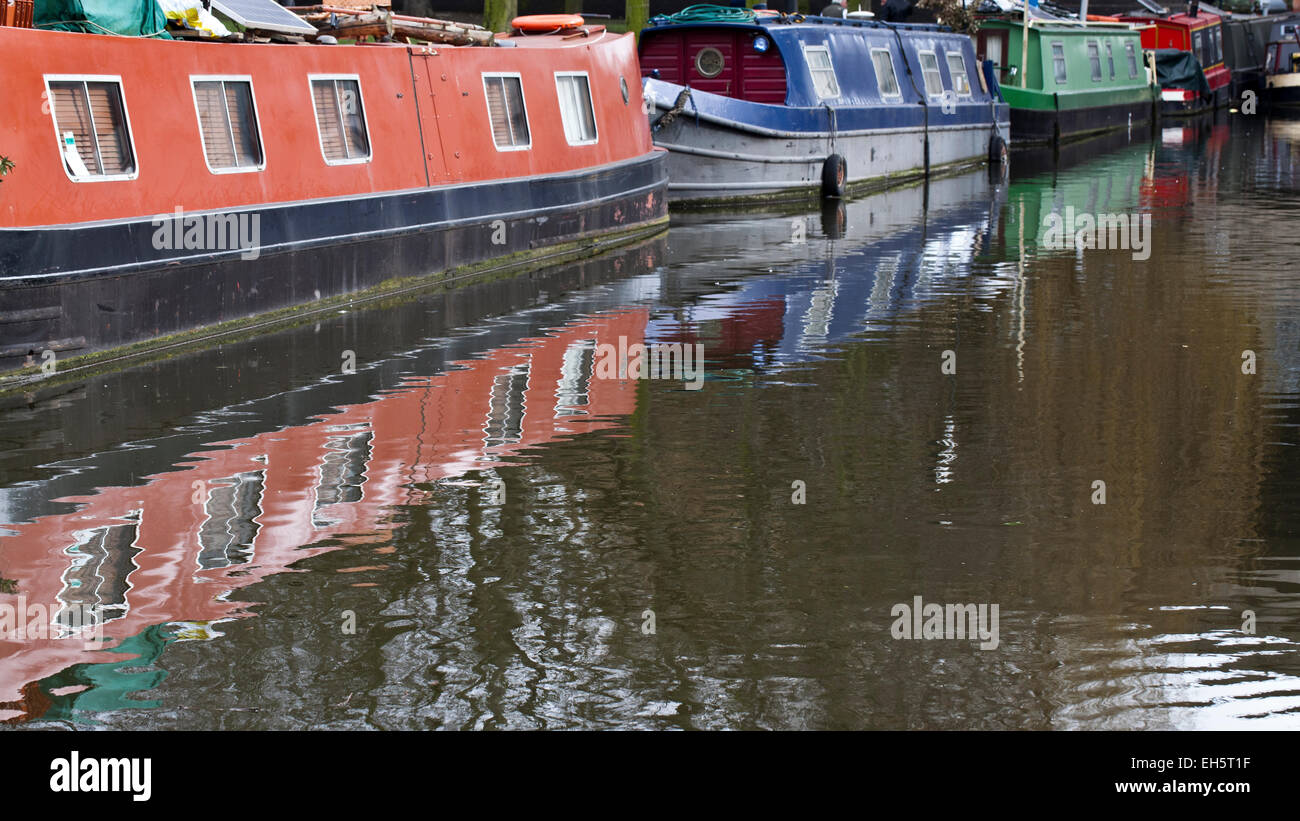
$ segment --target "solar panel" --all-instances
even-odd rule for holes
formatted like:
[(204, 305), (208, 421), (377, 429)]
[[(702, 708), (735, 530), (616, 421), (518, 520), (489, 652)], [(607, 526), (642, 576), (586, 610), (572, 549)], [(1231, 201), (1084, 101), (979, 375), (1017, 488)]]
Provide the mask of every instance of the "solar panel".
[(316, 28), (271, 0), (212, 0), (212, 7), (240, 25), (250, 28), (293, 34), (311, 34), (316, 32)]

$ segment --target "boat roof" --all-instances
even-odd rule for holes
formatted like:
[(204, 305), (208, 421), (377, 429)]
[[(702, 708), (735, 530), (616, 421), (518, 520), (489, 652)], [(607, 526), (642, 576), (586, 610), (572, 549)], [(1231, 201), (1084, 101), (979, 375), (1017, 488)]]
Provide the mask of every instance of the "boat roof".
[[(1150, 21), (1119, 20), (1089, 21), (1043, 18), (1030, 18), (1030, 30), (1059, 32), (1063, 31), (1094, 32), (1099, 30), (1115, 32), (1133, 31)], [(996, 22), (1019, 27), (1024, 23), (1020, 14), (1006, 15), (980, 16), (981, 25)]]
[(870, 18), (835, 18), (816, 15), (760, 15), (748, 21), (676, 21), (663, 17), (653, 18), (646, 29), (725, 28), (759, 30), (781, 29), (786, 30), (814, 30), (826, 27), (855, 28), (952, 33), (951, 27), (929, 23), (892, 23)]
[(1151, 25), (1159, 25), (1163, 24), (1186, 28), (1200, 28), (1220, 23), (1222, 19), (1219, 15), (1208, 12), (1202, 11), (1194, 18), (1184, 13), (1161, 17), (1144, 13), (1122, 16), (1122, 20), (1133, 22), (1140, 22)]
[(602, 25), (585, 25), (555, 33), (525, 35), (520, 33), (499, 33), (495, 35), (496, 45), (501, 46), (531, 48), (559, 48), (582, 47), (612, 39), (618, 39), (627, 35), (610, 32)]
[(1163, 21), (1195, 28), (1201, 26), (1219, 23), (1222, 18), (1218, 15), (1206, 12), (1201, 12), (1195, 18), (1184, 14), (1171, 15)]

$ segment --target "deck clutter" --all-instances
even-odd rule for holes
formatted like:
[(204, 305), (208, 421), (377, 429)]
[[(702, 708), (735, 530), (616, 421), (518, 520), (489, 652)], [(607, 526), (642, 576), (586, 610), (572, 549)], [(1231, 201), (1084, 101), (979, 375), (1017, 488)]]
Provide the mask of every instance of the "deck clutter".
[(387, 4), (347, 2), (284, 7), (268, 0), (132, 0), (108, 5), (66, 0), (3, 0), (0, 33), (9, 93), (39, 95), (44, 105), (15, 107), (0, 127), (0, 372), (24, 369), (34, 379), (43, 360), (73, 358), (221, 333), (269, 313), (294, 313), (438, 278), (662, 230), (669, 206), (734, 207), (758, 202), (837, 198), (981, 164), (1006, 167), (1010, 147), (1060, 143), (1220, 108), (1252, 91), (1265, 106), (1300, 104), (1300, 15), (1237, 18), (1197, 6), (1116, 18), (1025, 6), (1018, 0), (983, 0), (957, 31), (942, 25), (890, 23), (858, 10), (837, 18), (701, 4), (655, 18), (634, 38), (567, 14), (521, 16), (502, 34), (471, 24), (395, 13)]

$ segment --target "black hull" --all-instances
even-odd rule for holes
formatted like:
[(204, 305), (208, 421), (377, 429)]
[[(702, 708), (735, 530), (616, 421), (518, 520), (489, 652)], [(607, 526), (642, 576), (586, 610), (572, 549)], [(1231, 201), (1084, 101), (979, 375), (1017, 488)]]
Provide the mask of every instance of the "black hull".
[(158, 343), (212, 326), (236, 327), (265, 314), (286, 311), (363, 292), (443, 280), (436, 274), (463, 272), (495, 260), (524, 262), (565, 244), (653, 225), (666, 220), (666, 165), (661, 152), (634, 160), (573, 175), (502, 181), (361, 198), (271, 206), (239, 212), (259, 216), (261, 242), (255, 259), (247, 252), (161, 251), (154, 248), (155, 222), (150, 219), (60, 228), (0, 230), (0, 373), (43, 362), (48, 349), (63, 364), (69, 357)]
[(1152, 119), (1153, 107), (1150, 102), (1135, 103), (1062, 111), (1051, 111), (1011, 108), (1012, 144), (1037, 144), (1078, 139), (1112, 130), (1148, 123)]
[(1258, 96), (1262, 95), (1265, 84), (1265, 75), (1262, 69), (1255, 68), (1245, 69), (1233, 67), (1230, 84), (1230, 95), (1233, 100), (1240, 100), (1245, 91), (1252, 91)]
[(1291, 109), (1300, 107), (1300, 85), (1282, 88), (1269, 88), (1263, 92), (1261, 99), (1265, 106), (1272, 108), (1282, 108)]

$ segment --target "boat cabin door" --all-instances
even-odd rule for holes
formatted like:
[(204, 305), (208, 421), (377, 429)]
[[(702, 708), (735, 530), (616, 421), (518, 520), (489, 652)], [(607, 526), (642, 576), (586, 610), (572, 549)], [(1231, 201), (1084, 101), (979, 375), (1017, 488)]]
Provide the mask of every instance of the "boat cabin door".
[(444, 144), (443, 133), (456, 133), (454, 126), (454, 112), (458, 109), (459, 85), (453, 72), (446, 65), (444, 59), (433, 46), (409, 47), (414, 96), (417, 106), (429, 185), (435, 185), (462, 180), (456, 148)]
[(1007, 78), (1007, 61), (1006, 63), (1008, 33), (1004, 30), (993, 29), (979, 30), (976, 36), (976, 46), (977, 58), (982, 63), (985, 59), (993, 61), (999, 82), (1004, 82)]

